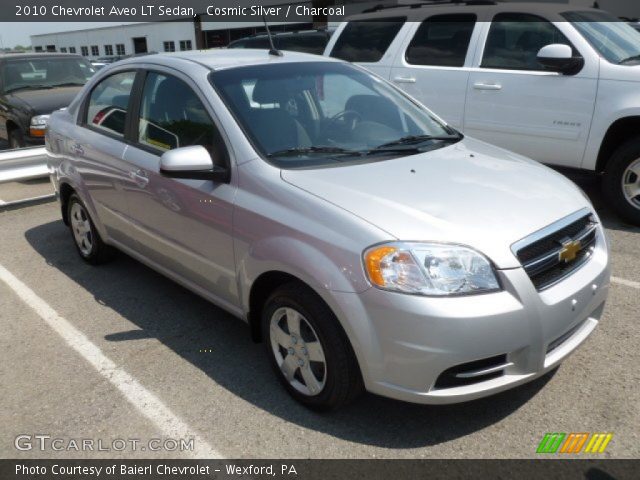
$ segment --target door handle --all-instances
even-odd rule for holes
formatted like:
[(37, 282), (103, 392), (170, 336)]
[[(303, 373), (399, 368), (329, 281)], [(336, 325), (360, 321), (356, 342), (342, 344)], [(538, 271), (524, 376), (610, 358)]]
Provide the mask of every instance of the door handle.
[(475, 83), (473, 87), (477, 90), (493, 91), (497, 91), (502, 90), (502, 85), (498, 84), (477, 83)]
[(394, 77), (393, 81), (396, 83), (416, 83), (416, 78), (412, 77), (406, 77), (396, 76), (398, 77)]
[(140, 169), (135, 171), (129, 172), (129, 174), (130, 178), (135, 182), (138, 187), (143, 188), (149, 183), (149, 180), (145, 171)]

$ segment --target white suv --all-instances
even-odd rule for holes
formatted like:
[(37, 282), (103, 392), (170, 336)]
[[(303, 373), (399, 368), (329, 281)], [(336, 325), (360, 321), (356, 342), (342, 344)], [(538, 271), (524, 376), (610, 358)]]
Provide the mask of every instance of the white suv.
[(482, 1), (463, 4), (420, 4), (396, 7), (376, 7), (341, 24), (329, 43), (324, 54), (358, 63), (389, 80), (467, 134), (551, 165), (588, 170), (603, 174), (603, 190), (609, 204), (627, 221), (640, 225), (640, 32), (604, 11), (557, 4), (497, 3)]

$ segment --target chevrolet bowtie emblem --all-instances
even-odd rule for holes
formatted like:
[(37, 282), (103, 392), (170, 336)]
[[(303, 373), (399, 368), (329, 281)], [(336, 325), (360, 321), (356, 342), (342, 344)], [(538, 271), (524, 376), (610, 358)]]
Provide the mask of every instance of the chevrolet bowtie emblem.
[(577, 240), (575, 241), (571, 240), (562, 244), (562, 248), (559, 253), (559, 261), (566, 263), (570, 263), (576, 259), (578, 253), (581, 251), (582, 247), (581, 242)]

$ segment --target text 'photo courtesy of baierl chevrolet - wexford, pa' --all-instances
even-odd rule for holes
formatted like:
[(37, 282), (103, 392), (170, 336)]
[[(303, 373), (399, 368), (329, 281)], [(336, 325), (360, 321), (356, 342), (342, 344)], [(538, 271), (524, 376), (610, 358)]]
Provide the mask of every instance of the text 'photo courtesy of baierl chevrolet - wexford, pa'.
[(10, 0), (0, 6), (0, 480), (413, 480), (429, 478), (448, 480), (632, 480), (640, 469), (640, 1), (620, 0)]

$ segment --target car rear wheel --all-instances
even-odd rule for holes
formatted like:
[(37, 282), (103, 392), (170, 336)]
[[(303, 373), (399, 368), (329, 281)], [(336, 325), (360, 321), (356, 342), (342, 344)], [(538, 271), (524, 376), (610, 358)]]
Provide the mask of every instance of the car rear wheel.
[(15, 149), (24, 148), (26, 145), (23, 134), (19, 129), (15, 128), (9, 132), (9, 149)]
[(102, 240), (93, 223), (85, 206), (76, 194), (72, 194), (69, 199), (67, 209), (70, 229), (78, 252), (85, 261), (91, 264), (98, 264), (103, 263), (111, 259), (113, 252), (112, 248), (105, 244)]
[(335, 316), (324, 302), (309, 288), (297, 283), (290, 283), (279, 288), (268, 299), (263, 310), (262, 323), (267, 352), (277, 376), (290, 394), (301, 403), (310, 408), (320, 411), (334, 410), (351, 402), (363, 391), (363, 383), (356, 359), (348, 339)]
[(622, 145), (612, 156), (607, 166), (602, 185), (604, 195), (615, 211), (625, 220), (636, 225), (640, 225), (640, 138), (636, 138)]

